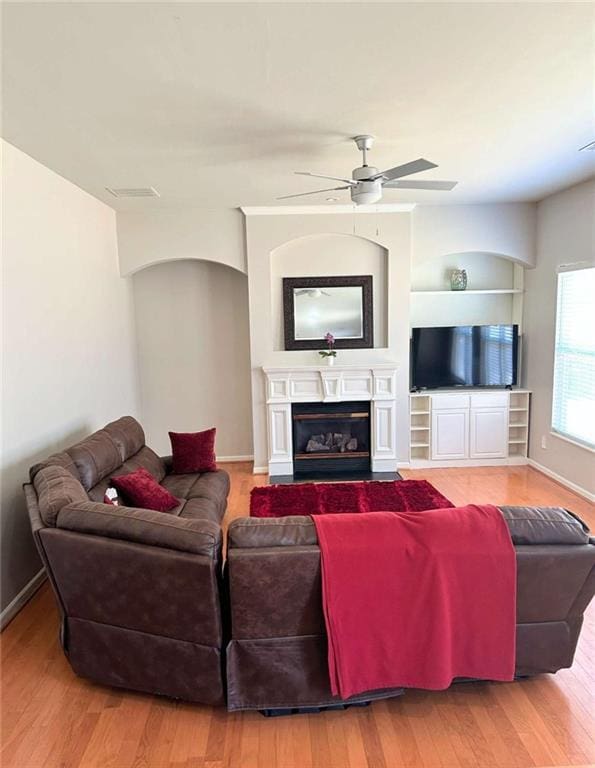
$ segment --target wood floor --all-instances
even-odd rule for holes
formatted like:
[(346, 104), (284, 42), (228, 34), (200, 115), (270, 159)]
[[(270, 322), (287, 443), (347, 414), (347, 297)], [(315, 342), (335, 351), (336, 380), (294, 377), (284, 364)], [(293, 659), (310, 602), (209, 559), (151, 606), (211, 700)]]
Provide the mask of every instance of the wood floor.
[[(455, 686), (444, 692), (409, 692), (400, 699), (376, 703), (365, 709), (270, 719), (255, 713), (228, 714), (225, 710), (192, 705), (102, 687), (75, 677), (62, 655), (57, 638), (57, 616), (51, 593), (45, 585), (2, 634), (2, 740), (1, 765), (5, 768), (320, 768), (468, 767), (595, 766), (595, 603), (589, 608), (573, 669), (511, 684), (469, 684)], [(402, 473), (408, 477), (427, 478), (454, 503), (477, 502), (564, 505), (582, 516), (595, 531), (595, 507), (532, 469), (517, 467), (435, 470)], [(233, 481), (228, 519), (247, 514), (250, 488), (268, 482), (265, 476), (253, 477), (249, 464), (229, 465)]]

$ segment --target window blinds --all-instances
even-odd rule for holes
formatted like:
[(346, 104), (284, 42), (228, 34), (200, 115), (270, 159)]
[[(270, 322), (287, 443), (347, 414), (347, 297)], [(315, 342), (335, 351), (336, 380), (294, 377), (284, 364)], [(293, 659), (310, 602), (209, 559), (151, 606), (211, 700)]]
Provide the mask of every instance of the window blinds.
[(552, 414), (552, 431), (595, 450), (595, 266), (581, 269), (567, 269), (558, 274), (555, 351)]

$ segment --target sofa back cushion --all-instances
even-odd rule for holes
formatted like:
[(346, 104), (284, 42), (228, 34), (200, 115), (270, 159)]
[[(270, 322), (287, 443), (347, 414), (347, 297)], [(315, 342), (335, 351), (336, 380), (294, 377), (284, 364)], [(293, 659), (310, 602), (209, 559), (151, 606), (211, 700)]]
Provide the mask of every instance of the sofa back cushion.
[(140, 451), (145, 444), (145, 435), (142, 427), (137, 420), (130, 416), (124, 416), (117, 420), (112, 422), (105, 426), (104, 431), (108, 433), (116, 446), (120, 455), (121, 464), (129, 458)]
[(122, 474), (134, 471), (140, 468), (148, 470), (153, 476), (157, 482), (161, 482), (164, 478), (166, 473), (164, 462), (152, 449), (145, 445), (136, 453), (128, 458), (123, 464), (120, 471), (116, 474)]
[(499, 508), (508, 525), (512, 540), (515, 545), (583, 545), (589, 543), (589, 529), (580, 519), (565, 509), (558, 507), (510, 506), (500, 506)]
[(50, 466), (58, 466), (67, 470), (75, 479), (79, 479), (78, 471), (72, 459), (66, 451), (64, 451), (52, 455), (43, 461), (35, 464), (29, 470), (30, 481), (33, 482), (35, 476), (40, 470)]
[(121, 455), (112, 436), (103, 428), (67, 450), (75, 465), (83, 487), (88, 491), (101, 480), (115, 471), (122, 463)]
[(71, 473), (63, 467), (56, 465), (51, 465), (43, 468), (36, 472), (33, 482), (38, 498), (38, 506), (40, 515), (45, 525), (55, 527), (59, 511), (65, 506), (74, 502), (82, 503), (88, 501), (88, 497), (81, 483), (73, 477)]

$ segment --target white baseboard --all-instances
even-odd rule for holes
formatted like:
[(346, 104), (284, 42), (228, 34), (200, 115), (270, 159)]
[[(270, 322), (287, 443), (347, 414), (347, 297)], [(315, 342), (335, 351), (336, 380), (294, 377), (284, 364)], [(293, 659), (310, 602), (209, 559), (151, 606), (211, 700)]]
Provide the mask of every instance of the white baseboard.
[(230, 456), (217, 456), (217, 462), (221, 463), (244, 462), (253, 461), (253, 455), (232, 455)]
[(254, 466), (253, 469), (253, 474), (268, 474), (269, 471), (268, 466)]
[(532, 459), (528, 459), (528, 464), (538, 471), (542, 473), (586, 499), (592, 502), (595, 502), (595, 494), (591, 493), (581, 486), (556, 473)]
[(43, 567), (28, 583), (6, 607), (0, 614), (0, 631), (4, 629), (35, 593), (39, 589), (46, 579), (45, 569)]

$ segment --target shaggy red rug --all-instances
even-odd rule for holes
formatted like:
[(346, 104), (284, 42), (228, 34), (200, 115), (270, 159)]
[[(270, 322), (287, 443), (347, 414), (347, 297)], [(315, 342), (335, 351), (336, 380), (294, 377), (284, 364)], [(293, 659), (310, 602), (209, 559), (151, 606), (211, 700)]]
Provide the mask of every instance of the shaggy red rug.
[(382, 511), (421, 511), (431, 509), (453, 507), (452, 503), (441, 494), (427, 480), (403, 480), (401, 481), (376, 481), (333, 483), (309, 483), (274, 485), (254, 488), (251, 493), (250, 506), (250, 516), (262, 518), (267, 517), (280, 517), (294, 515), (315, 515), (331, 513), (350, 513)]

